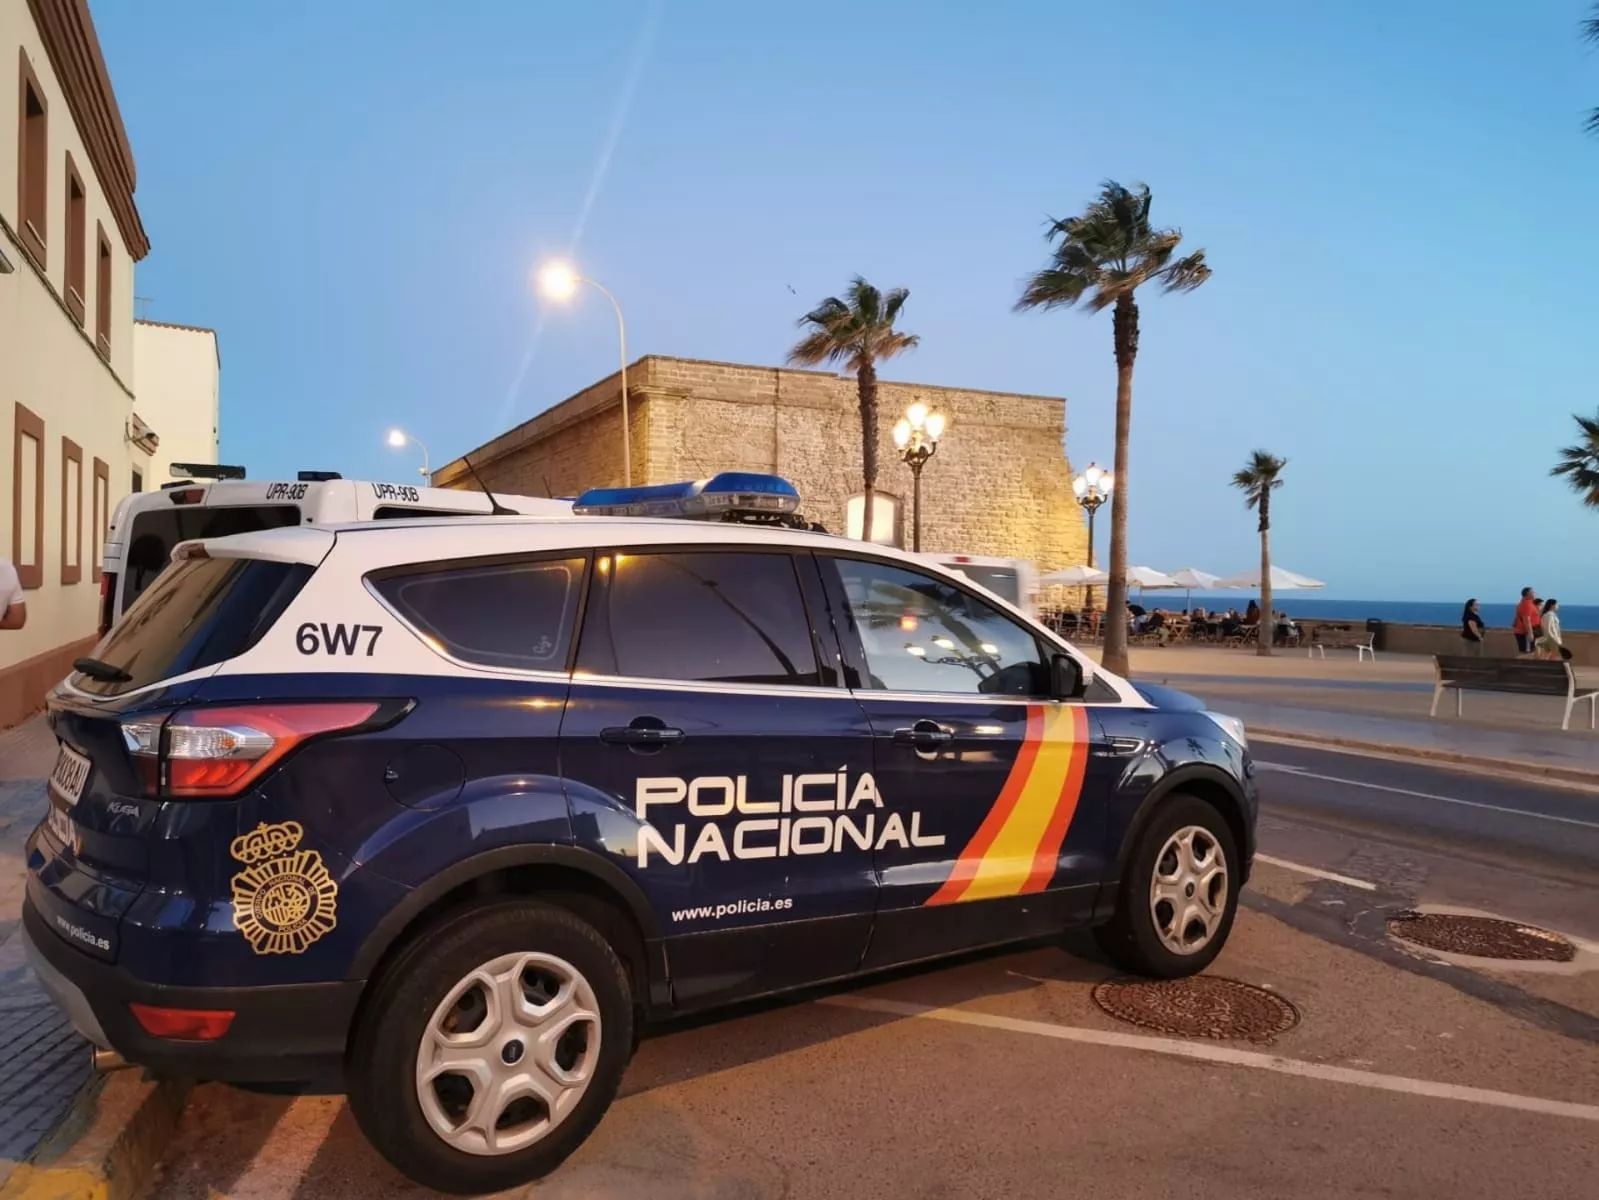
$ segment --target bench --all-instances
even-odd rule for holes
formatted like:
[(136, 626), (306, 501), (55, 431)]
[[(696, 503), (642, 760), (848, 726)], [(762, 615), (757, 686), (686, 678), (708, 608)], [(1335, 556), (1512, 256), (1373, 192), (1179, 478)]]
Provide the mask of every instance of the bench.
[(1319, 650), (1325, 659), (1327, 649), (1354, 649), (1357, 653), (1357, 661), (1363, 661), (1368, 654), (1375, 660), (1374, 632), (1362, 627), (1357, 627), (1347, 624), (1317, 624), (1310, 627), (1307, 645), (1307, 657), (1311, 657)]
[(1430, 716), (1435, 716), (1440, 698), (1445, 689), (1454, 689), (1456, 694), (1456, 716), (1462, 715), (1462, 698), (1465, 690), (1514, 694), (1561, 697), (1566, 701), (1561, 729), (1568, 729), (1573, 707), (1584, 700), (1590, 704), (1590, 730), (1595, 728), (1596, 707), (1599, 703), (1599, 690), (1578, 693), (1574, 672), (1568, 662), (1509, 658), (1498, 659), (1469, 656), (1434, 656), (1437, 675)]

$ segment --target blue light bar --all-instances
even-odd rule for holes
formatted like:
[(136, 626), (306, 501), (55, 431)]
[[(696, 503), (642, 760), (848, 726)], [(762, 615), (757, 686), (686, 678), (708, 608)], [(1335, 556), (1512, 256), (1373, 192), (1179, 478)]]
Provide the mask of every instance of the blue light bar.
[(578, 497), (572, 508), (576, 515), (647, 517), (710, 518), (741, 514), (789, 514), (799, 508), (800, 496), (792, 484), (775, 475), (746, 472), (724, 472), (710, 479), (640, 487), (591, 489)]

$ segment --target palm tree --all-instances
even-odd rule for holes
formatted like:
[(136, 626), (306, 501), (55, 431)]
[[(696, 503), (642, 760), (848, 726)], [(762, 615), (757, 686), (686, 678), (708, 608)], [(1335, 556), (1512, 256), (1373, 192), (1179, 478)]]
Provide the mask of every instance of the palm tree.
[(1211, 276), (1202, 250), (1177, 260), (1173, 256), (1181, 240), (1181, 231), (1154, 229), (1150, 223), (1151, 192), (1141, 183), (1129, 188), (1113, 181), (1104, 182), (1100, 195), (1079, 217), (1051, 221), (1046, 236), (1054, 246), (1050, 263), (1027, 281), (1016, 309), (1070, 307), (1082, 301), (1091, 313), (1112, 307), (1117, 381), (1111, 539), (1106, 633), (1102, 661), (1107, 669), (1122, 676), (1128, 673), (1126, 611), (1128, 449), (1133, 369), (1138, 347), (1138, 287), (1157, 282), (1165, 292), (1194, 290)]
[(1246, 466), (1234, 474), (1232, 484), (1245, 493), (1246, 507), (1258, 511), (1258, 529), (1261, 540), (1261, 556), (1260, 571), (1261, 615), (1257, 630), (1257, 654), (1271, 656), (1275, 625), (1270, 573), (1271, 569), (1269, 538), (1271, 493), (1282, 486), (1280, 475), (1288, 461), (1258, 449), (1252, 452)]
[(809, 331), (789, 352), (789, 363), (811, 367), (826, 362), (846, 364), (856, 375), (862, 436), (863, 506), (862, 538), (871, 541), (879, 435), (877, 362), (918, 346), (919, 337), (896, 330), (893, 326), (908, 298), (908, 289), (896, 288), (884, 294), (857, 275), (852, 281), (844, 299), (829, 296), (798, 321), (799, 327)]
[(1564, 476), (1570, 487), (1581, 496), (1586, 507), (1599, 508), (1599, 412), (1594, 418), (1573, 414), (1580, 431), (1580, 443), (1563, 448), (1560, 452), (1560, 460), (1550, 471), (1553, 476)]

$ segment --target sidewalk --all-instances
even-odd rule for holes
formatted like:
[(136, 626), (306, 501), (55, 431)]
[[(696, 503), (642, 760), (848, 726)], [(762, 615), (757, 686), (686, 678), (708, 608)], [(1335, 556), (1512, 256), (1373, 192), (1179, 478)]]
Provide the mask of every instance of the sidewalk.
[[(1274, 734), (1472, 765), (1506, 767), (1557, 778), (1599, 783), (1599, 734), (1588, 730), (1586, 704), (1573, 711), (1571, 730), (1559, 729), (1564, 702), (1553, 698), (1465, 694), (1464, 717), (1454, 717), (1454, 693), (1445, 695), (1436, 718), (1430, 718), (1434, 676), (1431, 658), (1385, 655), (1366, 663), (1336, 652), (1324, 660), (1288, 650), (1263, 659), (1251, 650), (1210, 647), (1136, 647), (1130, 654), (1135, 679), (1182, 689), (1235, 716), (1262, 736)], [(1579, 669), (1579, 687), (1599, 688), (1599, 672)]]
[(37, 716), (0, 734), (0, 1060), (6, 1067), (0, 1078), (0, 1186), (19, 1162), (33, 1152), (69, 1111), (77, 1094), (93, 1082), (89, 1044), (72, 1030), (65, 1017), (43, 993), (26, 962), (18, 930), (26, 877), (23, 853), (24, 842), (42, 815), (46, 802), (45, 779), (55, 760), (56, 741), (41, 717)]

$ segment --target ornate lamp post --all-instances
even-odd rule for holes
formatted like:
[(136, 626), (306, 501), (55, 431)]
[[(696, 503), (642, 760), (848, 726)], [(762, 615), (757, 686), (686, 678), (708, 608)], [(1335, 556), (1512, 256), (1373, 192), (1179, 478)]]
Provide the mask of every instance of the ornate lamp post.
[[(1084, 471), (1073, 479), (1072, 486), (1075, 499), (1088, 515), (1088, 565), (1092, 566), (1094, 541), (1094, 517), (1098, 510), (1111, 496), (1114, 484), (1113, 475), (1099, 467), (1096, 463), (1091, 463)], [(1087, 607), (1091, 610), (1093, 606), (1093, 589), (1091, 585), (1086, 590)]]
[(946, 427), (946, 420), (943, 414), (931, 411), (920, 401), (909, 406), (904, 417), (897, 422), (893, 431), (894, 443), (902, 459), (911, 470), (913, 477), (913, 550), (920, 553), (920, 501), (922, 468), (936, 452), (938, 443)]

